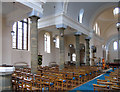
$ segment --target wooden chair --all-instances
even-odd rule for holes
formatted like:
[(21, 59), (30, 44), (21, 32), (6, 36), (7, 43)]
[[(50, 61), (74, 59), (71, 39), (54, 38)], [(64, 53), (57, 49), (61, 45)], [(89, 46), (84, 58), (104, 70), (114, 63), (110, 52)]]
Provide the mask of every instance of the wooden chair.
[(25, 85), (24, 90), (27, 91), (31, 91), (29, 92), (34, 91), (38, 91), (39, 89), (37, 86), (33, 86), (32, 84), (33, 82), (31, 80), (25, 79), (24, 80)]
[(65, 80), (67, 81), (68, 85), (69, 86), (73, 87), (76, 86), (75, 76), (74, 78), (73, 73), (66, 73)]
[(108, 76), (105, 76), (105, 80), (109, 81), (112, 80), (112, 77)]
[(54, 82), (54, 90), (67, 90), (67, 88), (68, 84), (66, 80), (64, 79), (63, 74), (57, 74), (57, 77)]
[(103, 80), (97, 79), (97, 82), (107, 82), (107, 80)]
[(108, 87), (105, 85), (103, 85), (93, 84), (94, 90), (94, 92), (97, 90), (98, 91), (103, 91), (101, 92), (105, 91), (105, 92), (109, 91)]
[(21, 78), (19, 78), (19, 80), (17, 84), (18, 86), (18, 90), (19, 90), (23, 91), (25, 86), (23, 77)]
[(111, 86), (111, 90), (114, 92), (115, 90), (115, 92), (119, 92), (120, 91), (120, 87)]
[(18, 74), (14, 73), (12, 75), (12, 81), (11, 79), (12, 85), (12, 89), (15, 90), (17, 89), (17, 75)]

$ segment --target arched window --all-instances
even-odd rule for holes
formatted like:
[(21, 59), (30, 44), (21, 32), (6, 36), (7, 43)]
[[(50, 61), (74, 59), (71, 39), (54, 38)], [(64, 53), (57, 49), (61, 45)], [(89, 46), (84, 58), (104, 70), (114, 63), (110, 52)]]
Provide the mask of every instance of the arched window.
[(95, 23), (94, 27), (93, 28), (93, 29), (97, 35), (100, 35), (100, 26), (99, 28), (98, 23)]
[(55, 43), (57, 49), (58, 47), (59, 49), (59, 36), (56, 36), (56, 45)]
[(98, 24), (96, 22), (95, 27), (96, 35), (98, 31), (97, 32), (98, 28)]
[(117, 8), (114, 8), (113, 13), (114, 15), (118, 15), (116, 14), (120, 13), (120, 11), (119, 7), (115, 7)]
[(76, 61), (76, 54), (74, 52), (72, 55), (72, 61)]
[(45, 52), (50, 53), (50, 34), (46, 32), (44, 35), (44, 48)]
[(83, 20), (84, 9), (81, 9), (79, 13), (78, 20), (80, 24), (81, 22), (82, 24)]
[(12, 30), (14, 31), (14, 35), (12, 37), (12, 48), (16, 48), (16, 21), (13, 25)]
[(117, 50), (118, 46), (116, 45), (118, 45), (117, 41), (114, 41), (113, 44), (113, 49), (116, 50)]
[(98, 26), (98, 33), (96, 34), (100, 35), (100, 28)]
[(28, 18), (29, 19), (24, 19), (20, 21), (14, 23), (12, 27), (12, 32), (13, 30), (14, 34), (12, 37), (12, 48), (22, 50), (28, 50), (28, 37), (29, 39), (28, 34), (30, 25), (29, 22), (30, 24), (30, 19)]

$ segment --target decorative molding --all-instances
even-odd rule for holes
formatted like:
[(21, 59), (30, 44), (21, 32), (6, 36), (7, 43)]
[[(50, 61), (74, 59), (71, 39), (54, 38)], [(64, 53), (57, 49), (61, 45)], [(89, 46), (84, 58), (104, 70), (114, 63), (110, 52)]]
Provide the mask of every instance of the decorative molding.
[(67, 26), (63, 24), (59, 24), (61, 25), (56, 25), (56, 28), (65, 28), (66, 30)]
[(34, 16), (39, 17), (37, 18), (41, 18), (43, 14), (42, 13), (37, 11), (34, 9), (33, 8), (32, 12), (29, 12), (28, 15), (29, 17)]
[(106, 49), (108, 50), (111, 42), (115, 40), (118, 40), (118, 34), (116, 34), (112, 36), (107, 40), (106, 45)]
[(38, 24), (38, 28), (42, 28), (51, 26), (55, 25), (64, 24), (76, 30), (80, 30), (78, 31), (84, 34), (89, 35), (90, 30), (82, 24), (81, 24), (78, 22), (72, 19), (63, 13), (59, 13), (59, 14), (52, 15), (44, 18), (39, 19)]
[(91, 38), (92, 37), (89, 36), (85, 37), (85, 40), (90, 40)]
[(78, 30), (82, 33), (88, 35), (89, 35), (90, 30), (84, 25), (75, 20), (74, 20), (68, 16), (64, 14), (63, 15), (63, 23), (76, 30)]
[(24, 1), (26, 0), (16, 0), (16, 1), (21, 3), (33, 9), (34, 9), (39, 12), (43, 14), (43, 8), (42, 7), (43, 3), (46, 3), (41, 1), (37, 2), (33, 2), (35, 1), (32, 2), (33, 1), (31, 0), (31, 2), (25, 1), (27, 2)]
[(62, 18), (61, 14), (53, 14), (55, 15), (48, 16), (44, 18), (39, 19), (38, 22), (38, 29), (51, 26), (54, 25), (64, 24), (62, 22)]
[(63, 3), (63, 13), (67, 14), (67, 12), (69, 0), (65, 0)]
[(75, 32), (75, 34), (73, 35), (78, 36), (82, 35), (82, 33), (78, 31), (79, 32)]

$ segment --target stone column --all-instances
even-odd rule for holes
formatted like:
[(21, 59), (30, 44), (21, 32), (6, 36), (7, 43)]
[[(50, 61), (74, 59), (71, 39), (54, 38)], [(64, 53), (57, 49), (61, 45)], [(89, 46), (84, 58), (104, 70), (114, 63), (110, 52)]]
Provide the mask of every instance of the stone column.
[(120, 59), (120, 25), (119, 23), (118, 30), (118, 59)]
[[(118, 36), (118, 59), (120, 59), (120, 13), (118, 13), (118, 20), (117, 24)], [(120, 0), (118, 4), (119, 10), (120, 12)]]
[(66, 27), (65, 25), (58, 25), (56, 26), (59, 31), (59, 35), (60, 43), (59, 42), (60, 46), (60, 57), (59, 70), (62, 70), (64, 68), (65, 58), (65, 52), (64, 39), (64, 31)]
[(38, 17), (34, 16), (33, 16), (31, 17), (30, 18), (32, 23), (30, 25), (30, 33), (31, 31), (30, 36), (30, 41), (31, 55), (31, 71), (33, 74), (37, 72), (38, 60), (38, 34), (37, 23)]
[(89, 45), (90, 37), (86, 37), (85, 41), (86, 39), (86, 48), (85, 52), (86, 56), (86, 65), (89, 66), (90, 64), (90, 49)]
[(80, 37), (81, 33), (80, 32), (76, 32), (75, 34), (76, 42), (76, 47), (75, 51), (76, 55), (76, 68), (80, 66)]

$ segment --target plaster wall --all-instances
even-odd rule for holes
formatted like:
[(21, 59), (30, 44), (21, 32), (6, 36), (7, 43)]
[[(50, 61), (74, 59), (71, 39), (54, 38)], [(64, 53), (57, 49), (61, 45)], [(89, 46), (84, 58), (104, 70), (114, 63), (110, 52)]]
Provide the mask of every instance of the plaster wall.
[(2, 3), (0, 1), (0, 66), (2, 63)]
[(6, 20), (7, 19), (3, 17), (2, 20), (3, 20), (2, 25), (2, 55), (3, 53), (2, 58), (2, 64), (14, 65), (16, 63), (22, 62), (26, 62), (29, 66), (29, 68), (31, 64), (29, 63), (31, 62), (30, 59), (30, 51), (21, 50), (13, 49), (12, 48), (12, 35), (11, 37), (12, 24), (10, 25), (9, 26)]
[(109, 58), (108, 57), (109, 62), (114, 62), (114, 59), (118, 59), (118, 50), (114, 50), (113, 46), (113, 42), (118, 40), (115, 40), (110, 43), (108, 51), (109, 51), (108, 55), (110, 56), (108, 56)]
[(11, 59), (11, 29), (9, 25), (7, 25), (6, 18), (4, 17), (2, 17), (2, 64), (6, 64), (11, 65), (12, 64)]
[[(38, 43), (38, 53), (43, 56), (42, 65), (43, 66), (47, 66), (51, 63), (49, 62), (56, 62), (59, 66), (59, 55), (60, 51), (59, 53), (59, 48), (57, 48), (55, 47), (55, 43), (53, 42), (53, 38), (52, 37), (54, 36), (51, 36), (55, 33), (49, 32), (50, 33), (51, 41), (51, 53), (48, 53), (44, 52), (44, 33), (48, 31), (40, 31), (39, 33), (38, 40), (39, 38)], [(67, 63), (67, 61), (70, 61), (70, 57), (68, 56), (69, 50), (69, 45), (72, 44), (73, 44), (75, 48), (75, 36), (71, 35), (69, 36), (65, 36), (64, 40), (65, 46), (65, 63)], [(80, 39), (80, 43), (85, 43), (85, 41), (83, 37), (81, 35)]]

